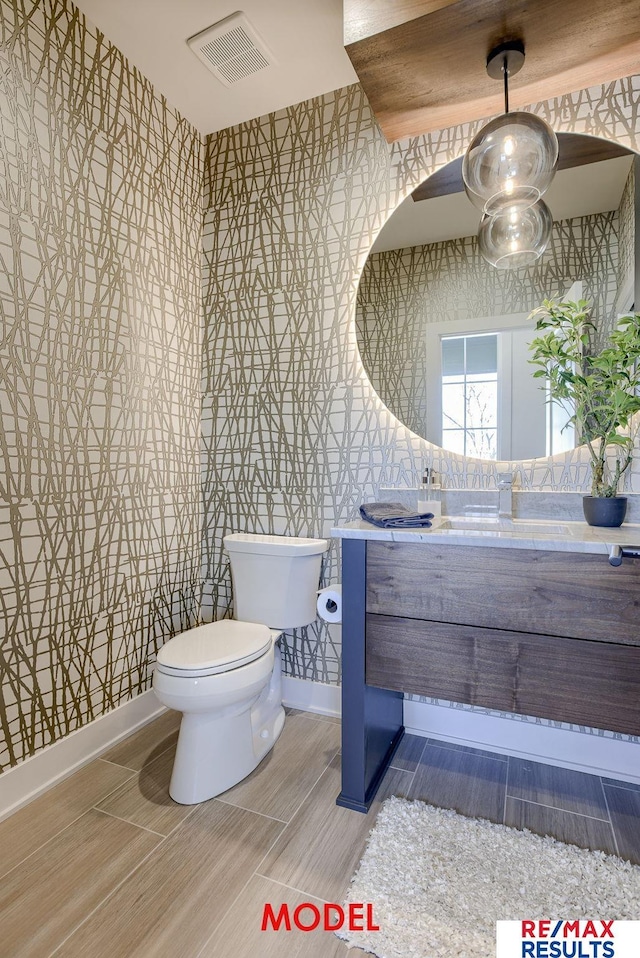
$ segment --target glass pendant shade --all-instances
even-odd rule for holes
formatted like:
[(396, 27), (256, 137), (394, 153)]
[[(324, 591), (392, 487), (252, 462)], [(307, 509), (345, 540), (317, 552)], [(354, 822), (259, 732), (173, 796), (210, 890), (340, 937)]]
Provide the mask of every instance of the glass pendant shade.
[(498, 269), (517, 269), (535, 264), (547, 247), (552, 232), (552, 216), (544, 201), (540, 200), (536, 203), (524, 209), (515, 206), (511, 206), (491, 216), (485, 215), (481, 221), (478, 238), (480, 251), (485, 260)]
[(526, 112), (505, 113), (488, 123), (473, 139), (463, 160), (462, 175), (466, 192), (472, 203), (489, 217), (506, 207), (525, 209), (536, 203), (547, 189), (553, 178), (558, 158), (558, 142), (555, 133), (542, 118)]

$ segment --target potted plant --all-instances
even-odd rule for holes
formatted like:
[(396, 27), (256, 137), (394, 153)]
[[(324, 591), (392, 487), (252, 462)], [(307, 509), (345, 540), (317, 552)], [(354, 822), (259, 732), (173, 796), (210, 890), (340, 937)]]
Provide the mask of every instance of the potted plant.
[(576, 302), (547, 300), (530, 315), (537, 319), (536, 330), (540, 335), (531, 342), (532, 358), (530, 362), (539, 367), (533, 377), (548, 379), (551, 400), (573, 410), (568, 422), (576, 427), (576, 434), (587, 447), (590, 455), (592, 475), (591, 495), (583, 498), (585, 517), (590, 525), (619, 526), (625, 518), (627, 499), (617, 494), (620, 480), (631, 464), (637, 424), (632, 424), (632, 418), (640, 409), (640, 313), (621, 317), (610, 336), (608, 344), (596, 355), (589, 354), (592, 331), (596, 328), (590, 317), (591, 309), (587, 301), (582, 299)]

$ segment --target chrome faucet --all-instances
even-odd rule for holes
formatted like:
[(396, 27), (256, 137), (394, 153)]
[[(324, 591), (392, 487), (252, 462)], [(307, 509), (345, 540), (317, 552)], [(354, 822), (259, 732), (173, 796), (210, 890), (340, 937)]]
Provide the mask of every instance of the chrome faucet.
[(499, 518), (507, 518), (511, 519), (513, 514), (512, 490), (513, 484), (513, 477), (511, 473), (497, 473), (498, 485), (498, 512)]

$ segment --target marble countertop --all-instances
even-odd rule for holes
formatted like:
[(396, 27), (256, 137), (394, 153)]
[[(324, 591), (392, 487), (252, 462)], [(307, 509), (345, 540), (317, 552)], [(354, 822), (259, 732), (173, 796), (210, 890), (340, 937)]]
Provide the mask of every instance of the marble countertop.
[[(331, 529), (331, 537), (414, 543), (419, 542), (454, 545), (465, 545), (603, 554), (608, 554), (613, 545), (628, 546), (640, 546), (640, 524), (625, 523), (619, 528), (594, 527), (583, 522), (556, 520), (546, 522), (539, 520), (483, 520), (464, 517), (443, 516), (433, 520), (433, 527), (396, 530), (380, 529), (362, 520), (356, 520), (338, 525)], [(462, 529), (442, 528), (449, 522), (469, 527)]]

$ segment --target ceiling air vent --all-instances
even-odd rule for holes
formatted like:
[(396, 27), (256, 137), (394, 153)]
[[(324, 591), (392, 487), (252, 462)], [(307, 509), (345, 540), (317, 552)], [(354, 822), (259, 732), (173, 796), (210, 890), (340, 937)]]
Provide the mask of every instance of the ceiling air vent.
[(237, 12), (187, 40), (187, 44), (196, 55), (219, 80), (227, 87), (274, 64), (275, 59), (242, 12)]

